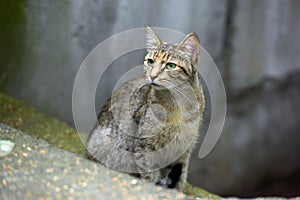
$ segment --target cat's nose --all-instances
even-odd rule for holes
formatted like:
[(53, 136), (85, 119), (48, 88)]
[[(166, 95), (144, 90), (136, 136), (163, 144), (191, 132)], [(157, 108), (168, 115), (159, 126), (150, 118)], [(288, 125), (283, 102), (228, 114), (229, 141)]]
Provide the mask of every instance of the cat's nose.
[(151, 72), (150, 77), (152, 81), (158, 77), (158, 74), (152, 74)]
[(161, 69), (158, 67), (153, 67), (150, 72), (149, 75), (150, 79), (153, 81), (158, 77), (161, 72)]

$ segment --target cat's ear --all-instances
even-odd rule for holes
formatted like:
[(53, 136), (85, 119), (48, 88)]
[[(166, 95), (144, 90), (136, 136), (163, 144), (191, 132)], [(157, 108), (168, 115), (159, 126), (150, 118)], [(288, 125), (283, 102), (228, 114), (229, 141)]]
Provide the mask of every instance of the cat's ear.
[(163, 43), (157, 35), (149, 26), (145, 25), (145, 30), (146, 44), (146, 48), (149, 49), (154, 48), (162, 44)]
[(183, 53), (188, 55), (191, 58), (192, 64), (197, 65), (198, 63), (200, 51), (200, 41), (198, 37), (195, 33), (190, 33), (181, 41), (177, 48), (183, 52)]

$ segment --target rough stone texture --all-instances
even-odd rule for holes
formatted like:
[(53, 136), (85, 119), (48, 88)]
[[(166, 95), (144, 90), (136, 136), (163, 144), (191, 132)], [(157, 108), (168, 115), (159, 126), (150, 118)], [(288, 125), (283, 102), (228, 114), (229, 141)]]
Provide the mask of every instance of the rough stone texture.
[(28, 135), (0, 123), (0, 139), (14, 141), (15, 147), (11, 153), (3, 158), (0, 158), (0, 192), (0, 198), (4, 200), (23, 199), (117, 199), (194, 199), (174, 190), (166, 190), (130, 176), (106, 169), (102, 166), (71, 153), (51, 146), (45, 141), (35, 139)]
[(0, 122), (4, 123), (21, 131), (28, 133), (32, 136), (36, 138), (40, 138), (46, 140), (51, 144), (77, 154), (80, 155), (85, 155), (86, 151), (85, 147), (82, 141), (86, 141), (87, 135), (78, 133), (76, 130), (68, 126), (68, 125), (53, 117), (48, 116), (40, 112), (36, 109), (27, 105), (23, 102), (19, 100), (13, 98), (0, 92)]

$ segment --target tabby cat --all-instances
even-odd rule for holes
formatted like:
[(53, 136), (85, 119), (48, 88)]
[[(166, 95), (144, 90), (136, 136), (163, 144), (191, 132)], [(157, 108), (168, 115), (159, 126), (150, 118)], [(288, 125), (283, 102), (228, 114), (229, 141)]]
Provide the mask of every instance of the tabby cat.
[(196, 33), (190, 33), (178, 44), (168, 44), (160, 39), (157, 35), (150, 27), (145, 26), (147, 54), (145, 57), (144, 64), (145, 77), (141, 77), (128, 82), (115, 92), (102, 109), (95, 127), (90, 134), (87, 147), (89, 157), (101, 163), (110, 168), (124, 172), (147, 179), (168, 188), (175, 188), (182, 190), (187, 178), (187, 171), (190, 155), (196, 141), (198, 135), (205, 106), (205, 100), (203, 91), (198, 76), (197, 70), (200, 48), (200, 43)]

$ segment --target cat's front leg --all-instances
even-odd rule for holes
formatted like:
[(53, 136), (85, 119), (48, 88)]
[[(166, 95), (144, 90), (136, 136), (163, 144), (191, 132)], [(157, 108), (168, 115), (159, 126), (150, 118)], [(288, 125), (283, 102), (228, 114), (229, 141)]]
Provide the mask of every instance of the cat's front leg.
[(165, 169), (163, 170), (167, 170), (167, 176), (166, 176), (159, 181), (158, 185), (160, 185), (167, 188), (175, 188), (180, 191), (182, 191), (184, 188), (185, 182), (186, 184), (188, 166), (190, 154), (189, 152), (186, 152), (176, 161), (170, 165)]
[(189, 149), (176, 161), (175, 167), (176, 165), (180, 165), (181, 171), (181, 175), (175, 187), (177, 189), (182, 192), (186, 183), (188, 173), (188, 169), (190, 156), (191, 153)]
[[(168, 171), (167, 176), (166, 176), (160, 180), (157, 184), (162, 186), (166, 188), (175, 188), (178, 184), (181, 178), (182, 172), (182, 164), (180, 163), (176, 163), (175, 165), (173, 164), (167, 167), (168, 168), (167, 171)], [(164, 169), (165, 171), (167, 170), (165, 169)]]
[(151, 161), (151, 159), (147, 159), (145, 155), (143, 154), (136, 154), (135, 156), (138, 172), (142, 178), (149, 180), (156, 183), (160, 181), (161, 179), (161, 175), (160, 170), (153, 170), (153, 164)]
[(141, 178), (143, 178), (150, 181), (155, 183), (159, 182), (160, 178), (161, 180), (161, 175), (159, 171), (154, 171), (150, 172), (145, 172), (141, 173)]

